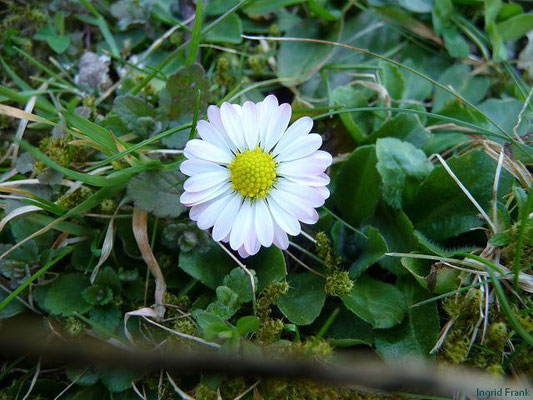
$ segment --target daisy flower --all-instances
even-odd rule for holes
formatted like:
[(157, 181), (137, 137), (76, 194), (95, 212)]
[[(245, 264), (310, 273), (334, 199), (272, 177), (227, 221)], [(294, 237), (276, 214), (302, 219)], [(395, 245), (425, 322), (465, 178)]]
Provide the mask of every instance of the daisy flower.
[(185, 182), (181, 202), (190, 208), (190, 217), (203, 231), (212, 228), (212, 236), (215, 241), (229, 242), (231, 248), (244, 257), (256, 254), (262, 246), (267, 247), (273, 245), (285, 250), (289, 244), (288, 235), (298, 235), (301, 231), (300, 223), (315, 224), (319, 217), (315, 208), (322, 206), (330, 194), (326, 186), (331, 180), (324, 172), (331, 165), (332, 157), (328, 152), (318, 150), (322, 144), (321, 136), (311, 132), (313, 121), (308, 117), (302, 117), (289, 126), (291, 107), (288, 103), (279, 105), (276, 96), (270, 95), (257, 104), (249, 101), (241, 105), (225, 103), (220, 107), (210, 106), (207, 111), (208, 121), (199, 121), (196, 127), (201, 139), (192, 139), (185, 145), (184, 154), (187, 159), (181, 163), (181, 171), (189, 177)]

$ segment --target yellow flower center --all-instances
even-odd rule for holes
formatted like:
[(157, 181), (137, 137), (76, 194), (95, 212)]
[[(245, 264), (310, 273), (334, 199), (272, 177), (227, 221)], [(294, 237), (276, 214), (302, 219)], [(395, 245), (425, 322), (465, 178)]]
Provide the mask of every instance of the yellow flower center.
[(276, 178), (276, 165), (272, 155), (265, 153), (258, 147), (253, 150), (248, 150), (242, 153), (236, 155), (234, 160), (230, 163), (228, 167), (231, 173), (230, 177), (233, 189), (240, 193), (243, 197), (258, 198), (262, 198), (266, 197)]

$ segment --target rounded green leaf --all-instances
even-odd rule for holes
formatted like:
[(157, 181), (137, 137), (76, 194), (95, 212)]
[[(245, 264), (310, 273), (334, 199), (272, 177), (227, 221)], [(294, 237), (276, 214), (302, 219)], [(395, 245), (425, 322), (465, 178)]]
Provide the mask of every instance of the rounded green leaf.
[(407, 309), (406, 301), (402, 292), (392, 285), (387, 283), (381, 282), (367, 276), (365, 276), (356, 281), (350, 294), (341, 297), (346, 307), (362, 319), (370, 324), (375, 328), (389, 328), (398, 324), (402, 321)]
[(292, 276), (289, 280), (289, 284), (290, 288), (287, 294), (280, 299), (277, 304), (282, 313), (293, 323), (299, 325), (306, 325), (310, 324), (317, 318), (321, 311), (325, 302), (326, 294), (324, 288), (324, 279), (312, 273), (306, 272)]

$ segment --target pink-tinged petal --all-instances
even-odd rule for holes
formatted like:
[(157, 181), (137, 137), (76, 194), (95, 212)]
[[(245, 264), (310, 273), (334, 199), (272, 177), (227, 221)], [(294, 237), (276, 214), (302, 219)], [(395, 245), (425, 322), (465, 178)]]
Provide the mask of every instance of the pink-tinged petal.
[(210, 105), (207, 110), (208, 119), (210, 123), (211, 123), (221, 131), (224, 132), (224, 127), (221, 120), (220, 113), (220, 108), (214, 105)]
[(322, 198), (323, 196), (325, 199), (329, 198), (330, 194), (330, 192), (328, 188), (324, 186), (317, 186), (312, 188), (317, 191), (321, 194)]
[(322, 137), (317, 134), (310, 134), (295, 141), (280, 152), (276, 158), (277, 161), (286, 162), (299, 159), (306, 157), (310, 155), (320, 148), (322, 144)]
[(241, 247), (237, 250), (240, 257), (242, 258), (246, 258), (250, 256), (246, 251), (243, 245), (242, 247)]
[(313, 215), (314, 209), (311, 204), (305, 201), (302, 201), (302, 199), (291, 194), (280, 190), (273, 189), (271, 192), (272, 197), (274, 198), (279, 206), (289, 213), (294, 216), (300, 221), (304, 222), (312, 219)]
[(285, 132), (287, 128), (290, 121), (292, 110), (290, 104), (285, 103), (280, 105), (269, 122), (264, 145), (264, 151), (268, 152), (277, 144), (279, 140)]
[(184, 174), (190, 176), (197, 174), (205, 173), (210, 172), (223, 171), (226, 169), (220, 165), (213, 162), (197, 159), (193, 159), (189, 160), (187, 159), (180, 164), (180, 171)]
[(283, 250), (287, 249), (289, 245), (289, 240), (286, 232), (275, 222), (274, 223), (274, 233), (273, 244), (277, 247)]
[[(256, 233), (253, 227), (253, 220), (250, 224), (250, 228), (243, 245), (245, 249), (248, 254), (252, 255), (254, 254), (254, 250), (257, 246), (258, 241)], [(253, 214), (252, 217), (253, 219)]]
[(237, 148), (241, 151), (245, 150), (245, 144), (244, 135), (242, 127), (242, 121), (236, 106), (228, 103), (224, 103), (221, 107), (220, 115), (225, 131), (232, 142)]
[(197, 192), (190, 192), (186, 191), (180, 196), (180, 200), (183, 205), (188, 206), (193, 206), (211, 200), (227, 191), (231, 190), (231, 185), (228, 183), (222, 183), (205, 190)]
[(255, 229), (259, 243), (265, 247), (269, 247), (273, 241), (274, 231), (272, 217), (266, 203), (264, 199), (258, 199), (254, 204), (254, 216), (255, 220), (254, 225), (255, 225)]
[(306, 136), (311, 130), (313, 125), (313, 121), (310, 117), (304, 116), (295, 121), (285, 132), (274, 149), (272, 154), (276, 155), (284, 149), (289, 146), (295, 141), (301, 138)]
[(229, 182), (230, 178), (230, 174), (229, 170), (222, 171), (210, 172), (198, 174), (192, 176), (187, 179), (184, 184), (184, 189), (189, 192), (198, 192), (219, 184), (225, 182)]
[(242, 205), (236, 218), (234, 222), (230, 237), (230, 247), (234, 250), (238, 250), (238, 248), (242, 246), (247, 238), (252, 220), (252, 208), (249, 200), (245, 200)]
[(228, 193), (227, 194), (216, 199), (212, 202), (201, 212), (197, 221), (198, 228), (205, 230), (211, 228), (215, 223), (217, 219), (221, 212), (223, 212), (226, 206), (230, 199), (231, 195), (232, 194)]
[(301, 231), (301, 227), (299, 223), (297, 218), (292, 214), (288, 212), (283, 208), (279, 204), (273, 197), (269, 195), (267, 201), (273, 219), (282, 230), (293, 236), (298, 235)]
[(242, 200), (240, 196), (236, 194), (232, 194), (232, 196), (223, 212), (219, 216), (216, 221), (212, 232), (212, 236), (215, 241), (229, 241), (229, 237), (235, 221), (240, 209)]
[(254, 149), (258, 145), (259, 139), (259, 112), (255, 104), (247, 100), (242, 107), (243, 111), (243, 128), (245, 139), (248, 149)]
[(269, 122), (273, 119), (278, 108), (278, 102), (277, 98), (273, 95), (269, 95), (259, 104), (257, 105), (259, 109), (259, 120), (260, 140), (261, 148), (265, 149), (265, 145), (267, 140), (267, 135)]
[(232, 153), (228, 150), (221, 149), (210, 143), (202, 140), (197, 139), (193, 139), (188, 142), (184, 150), (184, 156), (190, 159), (193, 158), (206, 160), (222, 164), (230, 164), (234, 157)]
[(323, 205), (325, 201), (325, 197), (324, 199), (319, 192), (310, 187), (290, 182), (282, 178), (277, 182), (276, 187), (278, 190), (296, 197), (303, 203), (308, 203), (312, 207), (319, 207)]
[(293, 176), (297, 177), (302, 176), (317, 175), (322, 173), (331, 165), (332, 159), (331, 155), (324, 151), (318, 150), (309, 156), (301, 159), (287, 162), (280, 162), (277, 171), (279, 175)]

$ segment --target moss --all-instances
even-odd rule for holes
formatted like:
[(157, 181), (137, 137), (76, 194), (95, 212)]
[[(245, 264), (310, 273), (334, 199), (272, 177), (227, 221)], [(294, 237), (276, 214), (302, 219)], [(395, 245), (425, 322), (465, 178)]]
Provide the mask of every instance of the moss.
[[(530, 269), (533, 264), (533, 219), (527, 219), (524, 231), (520, 263), (520, 268), (528, 267)], [(510, 227), (509, 232), (511, 239), (510, 244), (502, 249), (502, 256), (507, 264), (512, 270), (515, 266), (515, 259), (519, 234), (520, 235), (521, 221), (519, 221)]]
[(195, 389), (194, 388), (195, 396), (196, 400), (217, 400), (217, 393), (216, 391), (211, 389), (206, 385), (201, 383), (201, 384), (197, 385)]
[(65, 329), (68, 335), (73, 337), (78, 336), (84, 332), (84, 326), (82, 322), (78, 319), (74, 317), (70, 317), (66, 319), (65, 324)]
[(250, 387), (252, 383), (247, 383), (246, 379), (240, 377), (233, 378), (224, 380), (220, 386), (220, 391), (222, 399), (235, 399), (239, 395)]
[(276, 303), (279, 299), (288, 292), (289, 286), (285, 280), (281, 282), (276, 282), (270, 283), (260, 296), (257, 301), (257, 309), (259, 318), (264, 322), (269, 318), (271, 310), (270, 309), (271, 305)]
[(214, 78), (214, 82), (221, 87), (225, 88), (229, 88), (233, 87), (236, 83), (236, 79), (233, 73), (232, 69), (232, 65), (234, 61), (234, 56), (227, 54), (222, 54), (218, 59), (216, 63)]
[(259, 330), (256, 335), (256, 339), (259, 344), (264, 345), (271, 344), (278, 340), (282, 331), (283, 331), (284, 325), (283, 321), (276, 319), (267, 319), (262, 322)]
[(57, 204), (65, 208), (70, 209), (78, 205), (89, 198), (93, 194), (93, 190), (87, 186), (83, 186), (72, 192), (64, 195), (58, 199)]
[(188, 335), (195, 336), (198, 334), (198, 330), (196, 325), (191, 319), (187, 318), (181, 318), (177, 320), (176, 320), (173, 325), (173, 329), (177, 331)]
[(351, 280), (347, 271), (335, 271), (326, 277), (326, 281), (325, 288), (326, 293), (335, 296), (340, 296), (347, 295), (352, 290), (353, 286), (353, 281)]

